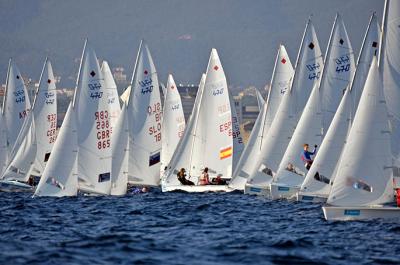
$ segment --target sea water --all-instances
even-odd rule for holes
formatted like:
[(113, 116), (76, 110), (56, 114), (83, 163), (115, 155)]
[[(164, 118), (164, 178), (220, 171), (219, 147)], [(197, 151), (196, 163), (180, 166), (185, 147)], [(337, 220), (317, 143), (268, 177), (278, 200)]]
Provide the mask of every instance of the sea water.
[(208, 193), (200, 194), (178, 193), (161, 193), (158, 189), (144, 194), (132, 194), (121, 197), (90, 197), (80, 196), (72, 198), (33, 198), (27, 193), (0, 193), (0, 264), (247, 264), (400, 264), (400, 223), (383, 222), (378, 220), (359, 222), (328, 222), (324, 220), (321, 205), (299, 202), (277, 201), (235, 193)]

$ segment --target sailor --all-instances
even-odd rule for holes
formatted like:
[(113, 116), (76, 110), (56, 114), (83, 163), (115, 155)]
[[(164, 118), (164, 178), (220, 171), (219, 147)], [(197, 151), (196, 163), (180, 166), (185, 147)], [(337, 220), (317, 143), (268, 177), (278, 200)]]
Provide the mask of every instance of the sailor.
[(309, 170), (313, 162), (312, 158), (310, 157), (313, 155), (315, 155), (317, 149), (317, 145), (314, 145), (314, 148), (313, 152), (308, 151), (309, 146), (307, 143), (303, 145), (304, 150), (303, 151), (301, 157), (302, 160), (305, 164), (306, 169)]
[(205, 167), (201, 175), (200, 176), (199, 181), (199, 185), (208, 185), (210, 184), (208, 171), (208, 167)]
[(177, 173), (177, 177), (181, 184), (184, 185), (193, 185), (195, 184), (191, 181), (186, 179), (186, 175), (185, 172), (186, 172), (184, 168), (181, 168), (179, 172)]

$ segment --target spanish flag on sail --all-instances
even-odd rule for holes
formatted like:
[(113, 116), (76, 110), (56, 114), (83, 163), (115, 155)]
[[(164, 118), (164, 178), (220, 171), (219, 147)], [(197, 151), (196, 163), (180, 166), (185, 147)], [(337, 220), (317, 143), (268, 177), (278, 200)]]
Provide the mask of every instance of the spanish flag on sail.
[(219, 154), (220, 160), (227, 158), (232, 156), (232, 146), (229, 147), (221, 149)]

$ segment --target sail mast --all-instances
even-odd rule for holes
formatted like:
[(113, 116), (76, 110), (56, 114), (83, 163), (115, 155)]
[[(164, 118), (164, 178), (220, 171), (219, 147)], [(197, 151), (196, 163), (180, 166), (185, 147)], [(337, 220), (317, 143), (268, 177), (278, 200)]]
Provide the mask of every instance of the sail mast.
[(9, 80), (9, 76), (11, 67), (11, 63), (12, 59), (11, 57), (9, 60), (8, 71), (7, 69), (6, 83), (3, 101), (2, 111), (2, 115), (4, 115), (5, 109), (5, 105), (7, 97), (8, 86)]

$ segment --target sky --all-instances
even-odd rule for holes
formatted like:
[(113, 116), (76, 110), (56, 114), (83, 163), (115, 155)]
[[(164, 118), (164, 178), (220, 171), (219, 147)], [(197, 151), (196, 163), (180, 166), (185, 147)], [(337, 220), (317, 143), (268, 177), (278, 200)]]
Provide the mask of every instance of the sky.
[(61, 87), (73, 87), (78, 69), (77, 59), (81, 54), (85, 38), (89, 38), (99, 58), (108, 60), (111, 67), (123, 66), (130, 81), (138, 47), (141, 39), (145, 39), (149, 46), (159, 75), (159, 80), (165, 83), (168, 73), (172, 73), (177, 83), (198, 83), (202, 74), (206, 69), (211, 48), (217, 49), (230, 85), (236, 87), (255, 86), (262, 89), (270, 81), (278, 45), (282, 42), (286, 47), (293, 65), (294, 65), (306, 21), (310, 14), (324, 53), (336, 12), (341, 14), (346, 25), (349, 36), (357, 56), (371, 13), (376, 12), (381, 22), (384, 0), (180, 0), (70, 0), (66, 1), (50, 0), (0, 0), (0, 73), (1, 83), (5, 83), (8, 61), (10, 57), (14, 58), (23, 75), (38, 81), (45, 57), (49, 56), (56, 74), (62, 77)]

